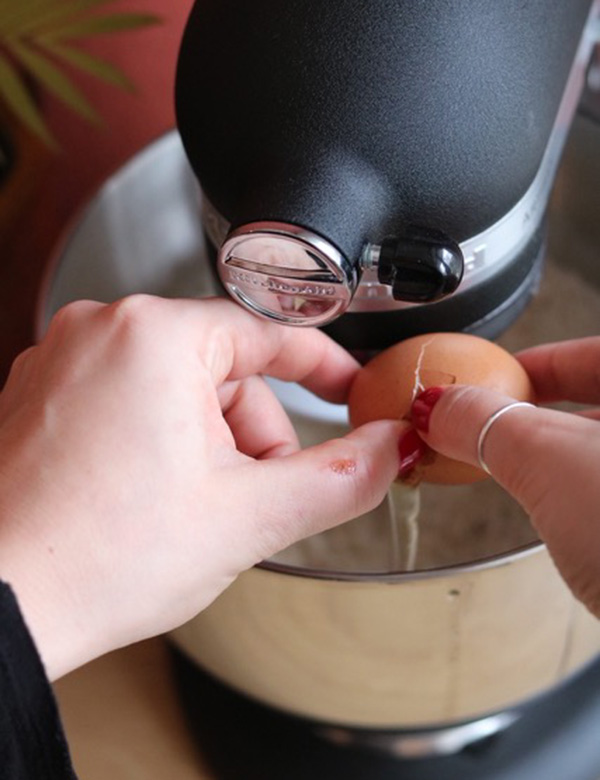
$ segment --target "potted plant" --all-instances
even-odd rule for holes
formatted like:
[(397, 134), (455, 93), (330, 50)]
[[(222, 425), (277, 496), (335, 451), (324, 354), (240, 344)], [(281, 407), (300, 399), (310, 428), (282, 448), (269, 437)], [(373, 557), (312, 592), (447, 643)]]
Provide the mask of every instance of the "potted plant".
[(72, 77), (78, 73), (86, 74), (121, 89), (133, 91), (133, 85), (122, 71), (111, 63), (91, 54), (80, 45), (81, 40), (117, 32), (137, 29), (157, 23), (158, 19), (155, 15), (107, 9), (116, 0), (4, 0), (0, 4), (0, 236), (24, 201), (39, 172), (40, 159), (59, 148), (59, 139), (55, 138), (44, 117), (43, 102), (47, 94), (65, 103), (75, 114), (96, 125), (100, 119), (92, 104)]

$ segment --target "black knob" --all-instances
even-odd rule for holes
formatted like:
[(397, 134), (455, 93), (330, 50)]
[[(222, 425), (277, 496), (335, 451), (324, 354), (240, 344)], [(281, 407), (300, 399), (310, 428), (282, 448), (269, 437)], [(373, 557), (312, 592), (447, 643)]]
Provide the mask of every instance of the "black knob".
[(378, 263), (378, 277), (381, 284), (391, 285), (394, 299), (412, 302), (432, 302), (440, 299), (455, 291), (462, 280), (464, 265), (462, 252), (458, 244), (440, 231), (410, 225), (402, 237), (385, 239), (382, 243)]

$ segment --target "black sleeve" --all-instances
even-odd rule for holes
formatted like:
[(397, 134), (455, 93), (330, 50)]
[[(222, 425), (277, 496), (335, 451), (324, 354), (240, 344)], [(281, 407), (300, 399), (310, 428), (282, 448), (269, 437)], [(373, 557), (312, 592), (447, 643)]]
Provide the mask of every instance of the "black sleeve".
[(63, 731), (55, 699), (40, 658), (22, 617), (15, 597), (9, 586), (0, 581), (0, 780), (76, 780)]

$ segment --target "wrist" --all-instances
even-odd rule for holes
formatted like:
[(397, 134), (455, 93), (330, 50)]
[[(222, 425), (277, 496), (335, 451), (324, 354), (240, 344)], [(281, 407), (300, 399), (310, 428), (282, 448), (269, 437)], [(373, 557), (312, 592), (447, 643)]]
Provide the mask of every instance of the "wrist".
[(64, 675), (100, 654), (100, 649), (94, 646), (94, 635), (80, 618), (81, 610), (74, 607), (77, 599), (73, 597), (67, 576), (63, 572), (52, 548), (40, 549), (40, 545), (29, 545), (5, 538), (8, 534), (0, 534), (0, 579), (10, 586), (16, 598), (25, 623), (35, 644), (49, 680), (53, 681)]

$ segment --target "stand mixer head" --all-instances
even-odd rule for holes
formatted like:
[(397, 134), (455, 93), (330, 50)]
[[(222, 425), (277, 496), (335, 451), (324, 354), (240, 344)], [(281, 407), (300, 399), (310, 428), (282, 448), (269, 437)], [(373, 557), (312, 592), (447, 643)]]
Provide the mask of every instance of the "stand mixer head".
[(204, 229), (217, 254), (218, 274), (229, 295), (257, 314), (290, 325), (321, 325), (350, 350), (379, 350), (415, 333), (462, 329), (488, 337), (495, 337), (521, 313), (537, 284), (544, 241), (544, 215), (562, 148), (582, 88), (593, 45), (591, 0), (552, 4), (539, 0), (493, 3), (452, 0), (367, 4), (338, 0), (324, 4), (311, 0), (260, 0), (249, 5), (233, 0), (198, 0), (192, 11), (182, 44), (177, 77), (177, 118), (187, 155), (204, 191)]

